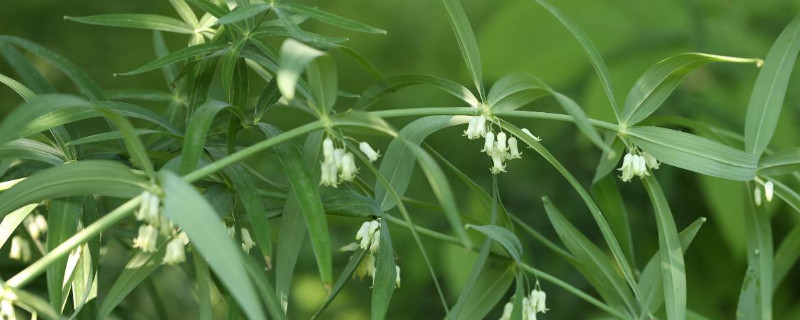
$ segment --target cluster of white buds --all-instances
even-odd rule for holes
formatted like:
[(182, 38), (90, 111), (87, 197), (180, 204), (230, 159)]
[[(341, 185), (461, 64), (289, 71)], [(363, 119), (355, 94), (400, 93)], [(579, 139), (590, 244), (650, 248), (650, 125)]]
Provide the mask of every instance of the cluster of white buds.
[(5, 320), (16, 320), (16, 314), (14, 309), (13, 302), (17, 300), (16, 294), (11, 291), (0, 288), (0, 319)]
[[(540, 290), (537, 283), (536, 289), (532, 290), (529, 296), (523, 298), (522, 305), (523, 308), (522, 313), (522, 320), (536, 320), (537, 318), (536, 313), (545, 313), (549, 310), (546, 307), (546, 296), (545, 292)], [(505, 304), (502, 316), (501, 316), (500, 320), (510, 320), (513, 310), (513, 297), (511, 301)]]
[(12, 238), (10, 251), (9, 256), (10, 259), (19, 260), (23, 262), (28, 262), (31, 258), (31, 250), (30, 243), (22, 237), (17, 235)]
[(487, 132), (485, 135), (485, 140), (484, 147), (480, 152), (484, 152), (491, 157), (493, 164), (491, 172), (496, 174), (500, 172), (505, 172), (505, 161), (512, 159), (521, 158), (521, 153), (519, 150), (517, 140), (515, 137), (507, 137), (506, 133), (501, 131), (496, 135), (492, 132)]
[(469, 122), (467, 130), (462, 134), (471, 140), (475, 140), (481, 138), (485, 136), (487, 132), (487, 128), (486, 123), (487, 120), (485, 116), (481, 115), (482, 116), (476, 116), (471, 118)]
[[(771, 202), (774, 196), (774, 183), (768, 180), (764, 185), (764, 194), (767, 202)], [(762, 190), (757, 185), (754, 191), (754, 196), (755, 204), (759, 207), (762, 203), (762, 198), (761, 194)]]
[[(355, 238), (358, 241), (349, 244), (341, 248), (340, 251), (354, 251), (358, 249), (364, 250), (366, 253), (356, 268), (353, 277), (357, 277), (361, 278), (368, 276), (372, 278), (372, 283), (374, 284), (376, 268), (375, 265), (376, 261), (375, 254), (378, 250), (380, 246), (380, 226), (381, 224), (380, 219), (364, 222), (359, 229)], [(400, 268), (396, 264), (396, 270), (395, 285), (399, 288), (401, 283), (400, 276)]]
[(618, 170), (622, 172), (621, 178), (623, 182), (628, 182), (635, 176), (642, 177), (649, 176), (649, 170), (654, 170), (660, 168), (660, 162), (653, 156), (646, 152), (641, 152), (641, 154), (637, 154), (637, 150), (626, 154), (623, 159), (623, 164)]
[(145, 252), (156, 252), (159, 235), (172, 239), (166, 245), (166, 252), (161, 264), (172, 265), (181, 263), (185, 261), (185, 246), (190, 242), (185, 232), (181, 232), (175, 227), (174, 223), (161, 213), (161, 201), (158, 195), (150, 191), (146, 191), (141, 194), (142, 201), (140, 206), (134, 215), (137, 220), (144, 223), (139, 227), (137, 237), (133, 239), (133, 247)]
[[(335, 148), (333, 142), (330, 138), (326, 138), (323, 142), (322, 151), (323, 149), (323, 159), (321, 167), (321, 178), (320, 185), (335, 187), (340, 183), (346, 181), (353, 181), (358, 170), (355, 164), (355, 159), (354, 155), (343, 148)], [(377, 159), (377, 153), (373, 156)]]
[(28, 216), (24, 219), (23, 223), (26, 228), (33, 239), (39, 239), (40, 236), (47, 232), (47, 222), (43, 215), (37, 214), (33, 214)]

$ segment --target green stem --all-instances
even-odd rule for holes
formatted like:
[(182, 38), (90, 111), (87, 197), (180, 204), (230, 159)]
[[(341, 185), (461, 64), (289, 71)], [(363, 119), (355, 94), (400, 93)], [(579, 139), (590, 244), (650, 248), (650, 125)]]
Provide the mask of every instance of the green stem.
[[(623, 319), (627, 318), (626, 316), (602, 302), (552, 275), (521, 262), (519, 265), (524, 271), (535, 275), (542, 279), (562, 288), (591, 304), (619, 318)], [(444, 234), (419, 226), (415, 226), (416, 231), (420, 234), (448, 243), (463, 247), (462, 241), (454, 237)], [(390, 222), (408, 229), (409, 225), (403, 220), (393, 216), (386, 214), (382, 216)], [(478, 251), (473, 244), (466, 247), (471, 251)], [(496, 256), (508, 259), (507, 257), (496, 255)]]
[(57, 260), (65, 257), (74, 249), (126, 217), (138, 207), (141, 201), (141, 197), (137, 196), (123, 204), (77, 233), (62, 243), (38, 260), (8, 280), (6, 284), (15, 288), (20, 288), (44, 272), (46, 268)]

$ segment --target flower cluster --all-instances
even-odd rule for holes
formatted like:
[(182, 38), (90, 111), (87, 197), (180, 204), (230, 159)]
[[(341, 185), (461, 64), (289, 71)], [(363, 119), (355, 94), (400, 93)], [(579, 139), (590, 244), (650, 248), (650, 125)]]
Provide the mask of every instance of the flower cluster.
[[(340, 183), (353, 180), (358, 171), (355, 162), (355, 156), (343, 148), (336, 148), (332, 139), (326, 138), (322, 142), (323, 159), (321, 166), (321, 174), (320, 185), (337, 187)], [(379, 152), (374, 150), (367, 142), (361, 142), (358, 147), (371, 163), (375, 161), (380, 157)]]
[[(490, 169), (492, 173), (505, 172), (505, 161), (520, 158), (522, 154), (519, 150), (517, 139), (513, 136), (509, 137), (505, 132), (501, 131), (496, 134), (491, 129), (490, 125), (487, 127), (487, 118), (483, 115), (471, 117), (467, 129), (462, 134), (472, 141), (484, 137), (484, 146), (481, 152), (484, 152), (492, 159), (493, 165)], [(521, 130), (537, 141), (541, 141), (538, 137), (534, 136), (530, 131), (526, 129)]]
[(37, 214), (33, 214), (28, 216), (23, 220), (23, 224), (33, 239), (39, 239), (40, 236), (47, 232), (48, 227), (47, 226), (47, 222), (43, 215)]
[(5, 320), (16, 320), (16, 311), (15, 313), (13, 302), (17, 300), (16, 294), (10, 290), (0, 288), (0, 319)]
[[(355, 271), (353, 276), (361, 278), (367, 276), (371, 277), (374, 285), (376, 268), (375, 265), (376, 262), (375, 255), (380, 246), (380, 226), (381, 224), (380, 219), (364, 222), (359, 229), (355, 237), (356, 241), (347, 245), (340, 249), (342, 251), (353, 251), (357, 249), (364, 250), (366, 253), (360, 262)], [(396, 269), (395, 285), (399, 288), (401, 283), (400, 276), (400, 267), (395, 265)]]
[[(767, 202), (771, 202), (774, 196), (774, 183), (768, 180), (768, 181), (764, 183), (764, 194)], [(755, 204), (759, 207), (762, 203), (762, 190), (757, 185), (754, 191), (754, 196)]]
[[(532, 290), (529, 296), (523, 298), (522, 305), (523, 309), (522, 316), (523, 314), (522, 320), (536, 320), (536, 313), (545, 313), (549, 310), (546, 307), (546, 293), (540, 289), (537, 282), (536, 289)], [(510, 320), (513, 310), (513, 297), (511, 301), (505, 304), (500, 320)]]
[(139, 249), (144, 252), (153, 252), (157, 251), (157, 244), (159, 235), (173, 238), (166, 244), (166, 252), (162, 262), (163, 264), (170, 265), (181, 263), (185, 261), (185, 246), (188, 244), (189, 240), (185, 233), (178, 230), (170, 220), (160, 212), (161, 204), (159, 196), (149, 191), (146, 191), (141, 194), (142, 202), (138, 211), (134, 213), (135, 219), (144, 223), (139, 228), (137, 237), (133, 241), (133, 247)]
[(649, 176), (649, 171), (650, 169), (654, 170), (660, 168), (660, 162), (653, 156), (646, 152), (641, 152), (641, 154), (637, 151), (633, 151), (626, 154), (623, 159), (623, 164), (618, 170), (622, 172), (621, 178), (623, 182), (628, 182), (635, 176), (642, 177)]

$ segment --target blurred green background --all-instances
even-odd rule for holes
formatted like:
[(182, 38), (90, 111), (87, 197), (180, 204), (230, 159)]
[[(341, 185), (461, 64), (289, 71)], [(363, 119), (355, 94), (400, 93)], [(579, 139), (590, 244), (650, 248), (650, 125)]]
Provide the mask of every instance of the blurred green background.
[[(800, 10), (800, 1), (752, 0), (574, 0), (551, 1), (581, 26), (599, 48), (609, 66), (618, 100), (623, 100), (638, 76), (657, 61), (681, 52), (694, 51), (734, 56), (763, 58), (780, 31)], [(131, 77), (112, 77), (112, 73), (130, 70), (154, 59), (151, 32), (83, 25), (63, 20), (63, 15), (80, 16), (107, 13), (154, 13), (177, 17), (166, 0), (24, 0), (0, 0), (0, 33), (30, 39), (66, 56), (89, 73), (105, 89), (138, 88), (163, 89), (165, 85), (159, 71)], [(529, 72), (578, 101), (591, 117), (612, 121), (613, 115), (592, 68), (574, 38), (554, 19), (531, 0), (463, 1), (478, 39), (487, 87), (498, 78), (512, 72)], [(664, 166), (655, 173), (665, 190), (680, 230), (699, 217), (709, 217), (686, 255), (689, 308), (712, 319), (733, 319), (742, 278), (746, 267), (741, 185)], [(322, 34), (349, 37), (349, 45), (373, 62), (384, 74), (425, 73), (471, 84), (441, 2), (413, 0), (409, 1), (301, 1), (390, 31), (386, 36), (350, 33), (308, 21), (303, 27)], [(742, 133), (745, 110), (758, 69), (751, 65), (712, 65), (691, 73), (656, 115), (679, 115)], [(588, 237), (605, 246), (587, 209), (559, 174), (529, 151), (522, 160), (509, 162), (509, 173), (498, 176), (504, 205), (540, 232), (559, 242), (542, 209), (541, 196), (548, 196)], [(395, 293), (388, 319), (440, 319), (444, 314), (420, 255), (405, 229), (395, 227), (392, 231), (403, 277), (403, 286)], [(587, 187), (600, 154), (571, 124), (533, 121), (519, 123), (543, 138), (543, 142)], [(637, 268), (641, 268), (657, 247), (657, 233), (649, 202), (642, 186), (636, 181), (621, 186), (633, 230)], [(462, 138), (456, 127), (433, 135), (428, 142), (487, 190), (491, 185), (489, 159), (478, 154), (479, 144)], [(474, 256), (462, 248), (425, 239), (450, 303), (454, 302)], [(311, 315), (325, 297), (319, 282), (310, 248), (306, 247), (299, 266), (290, 313), (300, 320)], [(154, 284), (169, 307), (170, 318), (187, 319), (195, 317), (194, 294), (185, 276), (174, 268), (162, 268)], [(519, 231), (525, 245), (525, 261), (591, 293), (595, 294), (574, 268)], [(367, 319), (369, 314), (369, 281), (353, 281), (322, 318), (331, 319)], [(550, 310), (542, 319), (586, 319), (604, 315), (588, 304), (544, 281)], [(792, 81), (772, 148), (778, 150), (800, 144), (800, 94), (796, 80)], [(374, 109), (403, 107), (458, 106), (458, 101), (430, 88), (416, 87), (399, 91), (377, 105)], [(774, 304), (776, 319), (800, 319), (800, 273), (796, 267), (777, 290)], [(346, 56), (336, 53), (342, 90), (359, 93), (375, 81)], [(772, 213), (776, 249), (783, 236), (800, 221), (798, 214), (779, 200), (769, 204)], [(121, 307), (130, 319), (147, 319), (153, 314), (148, 287), (137, 289)], [(360, 222), (341, 218), (331, 218), (333, 246), (347, 245)], [(115, 252), (113, 245), (106, 253), (101, 283), (108, 285), (128, 258), (126, 252)], [(446, 234), (450, 229), (436, 212), (412, 206), (415, 221)], [(39, 60), (35, 65), (63, 92), (76, 92), (66, 77)], [(0, 114), (5, 114), (23, 101), (4, 86), (0, 91)], [(433, 201), (421, 174), (409, 190), (409, 196)], [(477, 206), (453, 175), (450, 180), (464, 210)], [(563, 112), (548, 98), (525, 108), (532, 110)], [(185, 36), (166, 35), (172, 51), (187, 45)], [(337, 254), (334, 261), (337, 271), (347, 262), (347, 254)], [(3, 60), (0, 64), (0, 73), (17, 78)], [(21, 267), (13, 264), (3, 267), (3, 277)], [(275, 124), (287, 128), (280, 117), (271, 119)], [(388, 141), (373, 141), (384, 151)], [(264, 82), (255, 82), (252, 87), (259, 91)], [(346, 101), (336, 108), (346, 110)], [(499, 308), (489, 317), (499, 317)]]

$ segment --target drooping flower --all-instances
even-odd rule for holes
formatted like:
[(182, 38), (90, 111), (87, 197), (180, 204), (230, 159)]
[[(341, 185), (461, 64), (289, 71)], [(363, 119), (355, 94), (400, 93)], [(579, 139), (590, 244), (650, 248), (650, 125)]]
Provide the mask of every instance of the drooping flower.
[(236, 232), (235, 227), (233, 226), (227, 226), (226, 229), (228, 233), (231, 238), (235, 238)]
[(400, 268), (398, 265), (395, 265), (396, 269), (396, 277), (395, 282), (396, 288), (400, 288), (401, 287), (401, 283)]
[(634, 155), (629, 153), (624, 156), (623, 161), (623, 165), (622, 163), (621, 167), (617, 170), (622, 172), (620, 177), (623, 182), (628, 182), (633, 178), (634, 174), (633, 164), (634, 160)]
[(646, 153), (640, 155), (629, 152), (624, 156), (622, 166), (617, 170), (622, 172), (620, 177), (623, 182), (628, 182), (635, 176), (641, 177), (650, 176), (648, 168), (658, 168), (659, 162), (654, 158), (651, 160), (647, 160), (647, 157), (653, 157)]
[(323, 140), (322, 146), (324, 162), (329, 162), (333, 160), (334, 145), (332, 140), (329, 138), (327, 138)]
[(660, 165), (660, 162), (654, 157), (650, 154), (646, 152), (643, 152), (642, 155), (644, 157), (647, 168), (655, 170), (655, 169), (659, 169)]
[(467, 130), (462, 134), (468, 138), (468, 139), (472, 140), (480, 138), (485, 136), (486, 132), (486, 117), (482, 115), (480, 116), (476, 116), (470, 119)]
[(372, 253), (377, 252), (380, 244), (380, 222), (377, 220), (371, 220), (363, 223), (360, 228), (356, 235), (355, 240), (360, 241), (359, 246), (362, 250), (368, 250)]
[(321, 171), (321, 176), (320, 185), (336, 187), (338, 182), (337, 174), (338, 170), (334, 162), (323, 162), (320, 169)]
[(251, 248), (255, 246), (256, 244), (251, 237), (249, 231), (245, 228), (241, 228), (242, 244), (242, 248), (248, 253), (249, 253)]
[[(333, 152), (333, 158), (335, 166), (337, 169), (341, 169), (343, 163), (342, 161), (344, 153), (345, 155), (345, 150), (341, 148), (335, 148)], [(335, 174), (333, 175), (335, 176), (339, 173)]]
[(139, 227), (138, 233), (138, 237), (133, 240), (133, 247), (141, 250), (144, 252), (154, 252), (157, 250), (156, 248), (158, 233), (157, 229), (151, 225), (143, 225)]
[(341, 172), (339, 178), (343, 181), (350, 181), (354, 179), (358, 169), (355, 164), (354, 156), (351, 152), (346, 152), (342, 157), (342, 161)]
[(47, 223), (43, 216), (39, 214), (34, 214), (26, 217), (23, 223), (33, 239), (37, 239), (47, 231)]
[(764, 185), (765, 199), (766, 197), (767, 202), (771, 202), (773, 198), (774, 192), (774, 183), (771, 181), (767, 181)]
[(756, 206), (760, 206), (762, 202), (762, 192), (761, 188), (756, 187), (754, 190), (754, 201), (756, 205)]
[(9, 254), (9, 259), (19, 260), (23, 262), (29, 261), (31, 257), (31, 250), (29, 242), (20, 236), (14, 236), (12, 239), (11, 246)]
[(541, 141), (541, 138), (534, 135), (526, 128), (522, 128), (521, 131), (522, 131), (531, 137), (536, 141)]
[(188, 245), (190, 241), (188, 236), (185, 231), (180, 231), (176, 236), (176, 238), (180, 239), (184, 244), (184, 245)]
[(495, 154), (490, 155), (493, 162), (493, 166), (490, 169), (491, 172), (496, 174), (501, 172), (505, 172), (505, 165), (503, 161), (505, 160), (504, 156), (503, 155), (499, 153), (495, 153)]
[(176, 237), (167, 243), (165, 256), (162, 261), (163, 264), (168, 265), (173, 265), (181, 263), (185, 261), (185, 245), (184, 240), (179, 237)]
[(537, 289), (532, 290), (530, 297), (530, 304), (534, 311), (538, 313), (545, 313), (549, 310), (546, 307), (546, 293), (540, 289), (537, 284)]
[(497, 135), (497, 142), (495, 148), (495, 152), (501, 153), (505, 154), (508, 150), (507, 143), (507, 137), (506, 133), (501, 131)]
[(360, 280), (364, 278), (362, 277), (368, 276), (372, 277), (374, 283), (375, 269), (375, 257), (371, 254), (367, 253), (362, 259), (356, 269), (354, 273), (354, 277), (358, 276)]
[(495, 149), (494, 144), (495, 146), (495, 134), (492, 132), (487, 132), (485, 136), (485, 141), (484, 148), (480, 151), (488, 153), (486, 154), (488, 154), (494, 151)]
[(359, 148), (363, 154), (367, 157), (370, 162), (373, 162), (377, 160), (380, 156), (379, 152), (374, 150), (367, 142), (362, 142), (359, 144)]
[(522, 153), (519, 151), (518, 147), (518, 143), (516, 138), (512, 136), (508, 140), (509, 151), (509, 155), (508, 159), (522, 158), (521, 157)]

